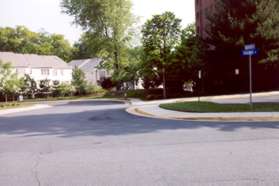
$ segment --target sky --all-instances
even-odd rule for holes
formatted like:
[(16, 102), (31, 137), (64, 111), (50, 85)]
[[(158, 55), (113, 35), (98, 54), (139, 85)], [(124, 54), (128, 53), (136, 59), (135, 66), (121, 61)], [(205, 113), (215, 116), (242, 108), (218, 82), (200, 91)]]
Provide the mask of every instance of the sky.
[[(31, 30), (36, 32), (41, 31), (46, 31), (52, 33), (62, 34), (72, 43), (78, 40), (83, 30), (77, 26), (72, 24), (73, 18), (69, 16), (62, 13), (60, 5), (61, 0), (0, 0), (0, 27), (14, 27), (17, 25), (23, 25), (27, 27)], [(175, 13), (178, 18), (182, 19), (183, 26), (187, 25), (194, 22), (195, 18), (194, 7), (194, 0), (132, 0), (133, 4), (133, 14), (140, 18), (140, 23), (144, 23), (148, 19), (152, 17), (152, 15), (157, 14), (163, 13), (165, 11), (171, 11)]]

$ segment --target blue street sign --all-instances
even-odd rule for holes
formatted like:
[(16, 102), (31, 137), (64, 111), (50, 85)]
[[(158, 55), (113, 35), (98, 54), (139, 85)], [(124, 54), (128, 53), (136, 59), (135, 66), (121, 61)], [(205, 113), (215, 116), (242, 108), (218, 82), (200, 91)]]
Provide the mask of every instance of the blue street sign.
[(251, 49), (247, 50), (242, 50), (242, 55), (245, 56), (253, 56), (257, 54), (258, 53), (258, 49)]

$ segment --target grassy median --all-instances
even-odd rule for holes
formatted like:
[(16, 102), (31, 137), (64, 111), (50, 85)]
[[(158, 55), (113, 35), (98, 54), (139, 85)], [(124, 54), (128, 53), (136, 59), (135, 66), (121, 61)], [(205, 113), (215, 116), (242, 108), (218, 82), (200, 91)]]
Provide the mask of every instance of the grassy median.
[(161, 104), (160, 106), (161, 108), (171, 110), (185, 112), (207, 113), (216, 112), (252, 112), (250, 111), (259, 112), (275, 112), (279, 111), (279, 103), (255, 103), (252, 110), (249, 104), (221, 104), (209, 102), (181, 102), (181, 103)]
[(0, 110), (10, 109), (17, 108), (29, 107), (35, 104), (31, 103), (19, 102), (9, 102), (7, 103), (0, 103)]

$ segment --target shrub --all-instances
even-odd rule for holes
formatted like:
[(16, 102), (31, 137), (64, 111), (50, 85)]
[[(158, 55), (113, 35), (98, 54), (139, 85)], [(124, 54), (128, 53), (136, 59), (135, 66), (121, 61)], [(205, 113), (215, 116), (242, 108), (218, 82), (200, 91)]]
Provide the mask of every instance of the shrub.
[(104, 89), (109, 90), (116, 86), (116, 83), (111, 80), (113, 79), (109, 78), (106, 78), (101, 81), (100, 82), (101, 87)]
[(85, 93), (88, 95), (101, 93), (105, 92), (103, 91), (105, 90), (100, 87), (95, 85), (89, 84), (87, 84), (85, 88)]
[(63, 83), (59, 85), (58, 85), (56, 89), (57, 95), (63, 97), (68, 96), (72, 96), (75, 91), (75, 89), (72, 85)]

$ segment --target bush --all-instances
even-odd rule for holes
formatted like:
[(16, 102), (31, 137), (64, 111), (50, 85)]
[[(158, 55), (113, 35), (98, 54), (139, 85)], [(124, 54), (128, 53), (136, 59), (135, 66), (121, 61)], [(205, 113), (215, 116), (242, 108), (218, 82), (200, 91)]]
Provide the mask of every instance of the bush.
[(100, 87), (95, 85), (89, 84), (87, 84), (85, 88), (85, 93), (86, 95), (90, 95), (94, 94), (103, 93), (104, 91), (105, 90)]
[(56, 89), (56, 91), (57, 95), (63, 97), (68, 96), (72, 96), (75, 91), (75, 89), (72, 85), (63, 83), (59, 85), (58, 85)]
[(104, 89), (109, 90), (115, 87), (116, 85), (116, 83), (111, 80), (113, 79), (109, 78), (106, 78), (101, 81), (100, 82), (101, 87)]

